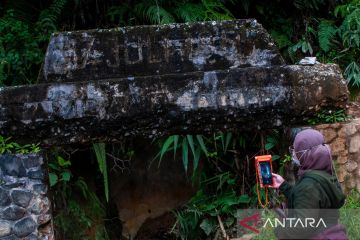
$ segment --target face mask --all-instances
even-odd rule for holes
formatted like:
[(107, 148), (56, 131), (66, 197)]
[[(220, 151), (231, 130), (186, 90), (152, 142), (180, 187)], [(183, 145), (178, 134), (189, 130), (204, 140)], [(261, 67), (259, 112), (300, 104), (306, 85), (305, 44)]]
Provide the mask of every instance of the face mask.
[(300, 166), (300, 161), (298, 159), (292, 158), (292, 163), (296, 166)]

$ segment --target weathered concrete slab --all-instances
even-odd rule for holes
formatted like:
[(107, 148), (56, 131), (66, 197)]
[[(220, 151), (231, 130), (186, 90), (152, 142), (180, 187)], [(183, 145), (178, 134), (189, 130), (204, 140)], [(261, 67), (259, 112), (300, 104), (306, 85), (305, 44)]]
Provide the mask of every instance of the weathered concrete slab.
[(155, 75), (200, 71), (210, 71), (241, 67), (275, 65), (279, 65), (284, 63), (273, 41), (264, 28), (253, 19), (244, 20), (194, 23), (128, 27), (104, 30), (93, 30), (73, 32), (62, 32), (53, 35), (48, 46), (43, 72), (40, 77), (40, 82), (68, 82)]
[(113, 79), (97, 81), (49, 84), (4, 88), (0, 90), (0, 134), (25, 141), (40, 142), (47, 144), (64, 144), (96, 140), (107, 141), (127, 136), (138, 135), (153, 137), (177, 133), (212, 133), (219, 130), (273, 128), (285, 125), (301, 124), (323, 107), (345, 107), (348, 95), (347, 85), (337, 65), (318, 65), (311, 66), (292, 65), (288, 66), (254, 67), (214, 71)]

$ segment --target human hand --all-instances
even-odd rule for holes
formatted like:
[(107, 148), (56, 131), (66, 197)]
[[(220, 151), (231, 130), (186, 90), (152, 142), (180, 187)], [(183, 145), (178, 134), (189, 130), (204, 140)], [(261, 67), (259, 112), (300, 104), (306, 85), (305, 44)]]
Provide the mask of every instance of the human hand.
[(273, 173), (272, 172), (273, 180), (273, 185), (270, 187), (275, 188), (276, 188), (276, 189), (280, 187), (283, 182), (285, 181), (283, 177), (277, 174)]

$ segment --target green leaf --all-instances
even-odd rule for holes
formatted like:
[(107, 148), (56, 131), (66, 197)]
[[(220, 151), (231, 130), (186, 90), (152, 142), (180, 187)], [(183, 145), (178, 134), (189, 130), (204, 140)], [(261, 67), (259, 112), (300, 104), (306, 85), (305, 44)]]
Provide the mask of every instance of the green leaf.
[(318, 39), (320, 48), (325, 52), (327, 52), (331, 49), (332, 45), (332, 41), (335, 37), (337, 32), (336, 26), (330, 21), (324, 20), (320, 22), (318, 32)]
[(265, 150), (270, 150), (271, 149), (276, 145), (274, 143), (270, 142), (269, 142), (265, 144)]
[(187, 136), (187, 140), (191, 150), (194, 158), (195, 158), (195, 147), (193, 137), (192, 135), (187, 135), (186, 138)]
[(205, 219), (201, 222), (200, 227), (205, 233), (208, 237), (212, 232), (214, 228), (215, 230), (215, 226), (213, 222), (206, 218), (207, 219)]
[(54, 173), (49, 173), (49, 179), (50, 187), (53, 187), (58, 181), (58, 176)]
[(67, 167), (71, 165), (71, 162), (69, 160), (65, 160), (65, 159), (58, 155), (57, 158), (57, 159), (59, 166), (63, 167)]
[(62, 180), (66, 182), (70, 181), (71, 175), (72, 174), (68, 171), (66, 171), (61, 174), (62, 176)]
[(109, 200), (109, 192), (108, 175), (107, 171), (106, 152), (105, 143), (94, 143), (93, 146), (96, 156), (98, 163), (99, 169), (103, 176), (104, 188), (105, 196), (108, 203)]
[(186, 138), (184, 138), (182, 144), (182, 156), (183, 164), (185, 171), (186, 172), (187, 172), (188, 166), (188, 144)]
[(179, 136), (180, 135), (174, 135), (174, 160), (175, 158), (178, 145), (177, 147), (178, 144)]
[(203, 137), (200, 135), (196, 135), (196, 138), (200, 146), (201, 150), (205, 153), (206, 157), (208, 157), (208, 152), (203, 140)]
[(201, 153), (201, 149), (198, 147), (195, 152), (194, 162), (193, 163), (193, 168), (195, 172), (196, 170), (197, 169), (200, 158)]
[(275, 161), (281, 158), (280, 157), (279, 155), (278, 155), (272, 155), (272, 160)]
[(246, 204), (250, 203), (251, 200), (250, 197), (246, 194), (242, 195), (241, 195), (238, 200), (238, 203), (242, 203)]
[(162, 158), (165, 153), (166, 152), (167, 152), (170, 146), (174, 141), (174, 136), (169, 136), (166, 140), (161, 149), (160, 154), (160, 162)]
[(232, 133), (227, 133), (226, 136), (225, 147), (225, 151), (226, 153), (230, 142), (232, 138)]

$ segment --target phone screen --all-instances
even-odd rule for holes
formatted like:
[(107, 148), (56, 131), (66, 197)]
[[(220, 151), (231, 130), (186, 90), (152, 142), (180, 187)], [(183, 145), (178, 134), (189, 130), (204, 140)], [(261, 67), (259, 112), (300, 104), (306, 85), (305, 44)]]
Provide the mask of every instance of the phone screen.
[(273, 184), (270, 163), (269, 161), (264, 161), (266, 162), (260, 162), (260, 169), (262, 180), (263, 185), (271, 185)]

